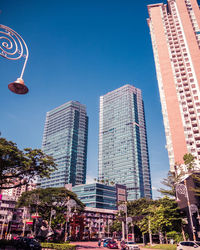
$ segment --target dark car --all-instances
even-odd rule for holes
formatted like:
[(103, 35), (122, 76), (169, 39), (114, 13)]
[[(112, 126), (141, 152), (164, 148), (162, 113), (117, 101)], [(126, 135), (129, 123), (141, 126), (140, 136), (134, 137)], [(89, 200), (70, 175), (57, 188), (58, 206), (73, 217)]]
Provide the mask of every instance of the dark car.
[(17, 250), (41, 250), (42, 248), (39, 242), (36, 240), (32, 238), (24, 237), (18, 237), (20, 238), (16, 239), (16, 243), (15, 245)]
[(118, 245), (116, 241), (109, 241), (107, 245), (108, 248), (113, 249), (118, 249)]

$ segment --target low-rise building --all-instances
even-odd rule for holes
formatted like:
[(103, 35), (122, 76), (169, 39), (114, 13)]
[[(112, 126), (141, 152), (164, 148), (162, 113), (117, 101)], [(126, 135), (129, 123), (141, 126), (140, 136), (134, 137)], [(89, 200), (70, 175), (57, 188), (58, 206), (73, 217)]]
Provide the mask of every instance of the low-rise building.
[(113, 223), (118, 211), (117, 210), (105, 209), (89, 207), (85, 207), (83, 214), (85, 218), (84, 220), (85, 224), (85, 233), (89, 232), (88, 233), (88, 236), (89, 234), (91, 239), (93, 235), (98, 235), (98, 237), (101, 237), (107, 235), (107, 236), (111, 236), (110, 231), (110, 227)]
[(0, 224), (1, 238), (12, 231), (13, 232), (21, 232), (23, 227), (23, 219), (22, 221), (23, 215), (23, 208), (16, 208), (16, 198), (11, 196), (5, 195), (0, 195)]
[(126, 201), (126, 186), (122, 185), (113, 185), (113, 186), (100, 183), (96, 182), (96, 183), (87, 184), (79, 185), (72, 187), (72, 191), (77, 194), (78, 198), (88, 207), (98, 208), (105, 209), (117, 210), (117, 204), (121, 201)]

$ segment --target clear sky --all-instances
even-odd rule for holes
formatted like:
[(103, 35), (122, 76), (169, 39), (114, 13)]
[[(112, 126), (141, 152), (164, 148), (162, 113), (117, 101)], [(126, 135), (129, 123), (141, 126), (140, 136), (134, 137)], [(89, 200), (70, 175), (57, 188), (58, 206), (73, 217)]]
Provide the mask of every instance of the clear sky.
[(161, 195), (155, 190), (160, 187), (160, 182), (166, 175), (169, 169), (163, 123), (150, 35), (146, 20), (148, 16), (147, 4), (162, 2), (154, 0), (27, 0), (1, 0), (0, 7), (0, 17), (1, 23), (17, 31), (27, 43), (30, 55), (23, 79), (30, 90), (27, 95), (21, 96), (10, 92), (7, 87), (9, 83), (16, 80), (20, 75), (24, 60), (13, 61), (0, 57), (0, 91), (1, 95), (0, 102), (0, 110), (1, 116), (0, 129), (2, 136), (17, 143), (20, 148), (28, 147), (37, 148), (41, 147), (46, 112), (70, 100), (76, 100), (86, 105), (89, 118), (88, 156), (88, 167), (87, 172), (88, 180), (92, 180), (97, 176), (98, 162), (98, 125), (99, 97), (125, 84), (131, 84), (142, 90), (145, 107), (152, 182), (154, 198)]

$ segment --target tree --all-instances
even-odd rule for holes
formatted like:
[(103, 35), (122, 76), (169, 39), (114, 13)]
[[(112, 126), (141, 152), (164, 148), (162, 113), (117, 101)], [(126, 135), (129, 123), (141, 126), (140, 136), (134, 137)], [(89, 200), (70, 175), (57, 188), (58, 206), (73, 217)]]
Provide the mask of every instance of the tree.
[[(176, 197), (176, 185), (181, 182), (183, 177), (185, 174), (186, 173), (182, 171), (178, 164), (176, 164), (176, 171), (174, 172), (169, 171), (167, 176), (168, 177), (163, 179), (162, 184), (168, 188), (166, 189), (162, 188), (158, 190), (161, 194), (166, 195), (170, 197)], [(187, 172), (188, 170), (191, 174), (194, 170), (194, 163), (195, 157), (190, 153), (188, 153), (183, 156), (184, 163), (187, 168)]]
[(17, 145), (11, 141), (8, 141), (4, 138), (0, 138), (0, 189), (6, 189), (15, 188), (23, 185), (27, 185), (32, 180), (36, 177), (44, 178), (45, 177), (49, 178), (51, 173), (56, 169), (56, 165), (54, 162), (53, 158), (49, 156), (42, 152), (42, 150), (38, 149), (25, 148), (24, 151), (18, 149)]
[(30, 212), (32, 213), (36, 212), (40, 215), (41, 215), (43, 219), (48, 221), (50, 217), (50, 214), (52, 209), (56, 211), (56, 215), (52, 223), (52, 225), (56, 225), (57, 223), (61, 224), (65, 222), (65, 218), (67, 211), (67, 204), (66, 204), (69, 199), (71, 199), (75, 200), (77, 204), (76, 209), (80, 211), (84, 209), (84, 204), (78, 199), (76, 194), (64, 188), (46, 188), (44, 189), (40, 188), (30, 191), (24, 192), (22, 195), (19, 199), (17, 205), (17, 207), (26, 207), (30, 208)]
[(181, 232), (181, 218), (179, 210), (175, 201), (165, 196), (164, 198), (157, 200), (153, 202), (146, 208), (142, 211), (143, 215), (145, 215), (142, 220), (139, 221), (138, 225), (143, 234), (148, 233), (158, 234), (160, 239), (161, 244), (163, 240), (163, 236), (164, 234), (166, 237), (166, 233), (174, 230), (174, 231), (182, 233)]
[(162, 237), (164, 234), (166, 238), (166, 232), (174, 231), (182, 233), (181, 232), (181, 222), (182, 224), (180, 212), (178, 208), (177, 204), (173, 199), (169, 199), (169, 198), (165, 196), (165, 197), (161, 199), (156, 202), (156, 206), (152, 207), (152, 210), (153, 216), (151, 216), (151, 230), (156, 233), (157, 231), (159, 234), (160, 238), (160, 242), (161, 244), (163, 240)]
[(181, 181), (182, 173), (181, 174), (177, 174), (174, 172), (169, 171), (166, 179), (165, 177), (161, 183), (165, 186), (167, 187), (167, 189), (161, 188), (158, 190), (161, 194), (166, 195), (170, 197), (174, 197), (175, 199), (176, 195), (176, 184), (180, 182)]
[[(122, 222), (118, 220), (117, 220), (113, 221), (113, 222), (110, 226), (109, 231), (110, 229), (110, 233), (117, 232), (117, 233), (121, 233), (122, 229)], [(106, 226), (105, 231), (108, 232), (108, 226)]]
[(190, 153), (186, 154), (183, 156), (184, 163), (186, 166), (188, 171), (194, 171), (194, 165), (195, 157)]

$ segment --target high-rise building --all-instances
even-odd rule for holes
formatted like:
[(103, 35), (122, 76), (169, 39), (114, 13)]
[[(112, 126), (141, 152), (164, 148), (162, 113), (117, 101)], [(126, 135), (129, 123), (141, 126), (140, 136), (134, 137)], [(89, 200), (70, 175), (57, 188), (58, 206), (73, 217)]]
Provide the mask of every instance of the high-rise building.
[(88, 118), (86, 112), (86, 107), (78, 102), (74, 101), (70, 101), (56, 108), (51, 111), (47, 112), (45, 125), (43, 137), (42, 150), (47, 154), (53, 157), (57, 166), (57, 170), (52, 173), (50, 179), (45, 178), (40, 180), (41, 184), (41, 187), (62, 187), (70, 183), (74, 186), (74, 185), (83, 184), (86, 182), (86, 174), (87, 152), (88, 124)]
[(99, 133), (99, 157), (98, 161), (99, 167), (99, 179), (104, 181), (108, 180), (118, 184), (122, 184), (126, 185), (127, 189), (128, 200), (134, 200), (143, 197), (152, 198), (151, 184), (149, 160), (148, 151), (144, 108), (141, 91), (133, 86), (129, 85), (125, 85), (100, 97), (100, 110)]
[(148, 5), (149, 18), (148, 22), (150, 29), (157, 75), (159, 89), (167, 144), (166, 147), (168, 151), (170, 166), (170, 170), (174, 172), (174, 166), (178, 164), (183, 164), (183, 158), (184, 154), (189, 153), (193, 154), (196, 158), (196, 168), (200, 167), (199, 161), (200, 159), (200, 11), (196, 0), (169, 0), (167, 5), (163, 3)]

